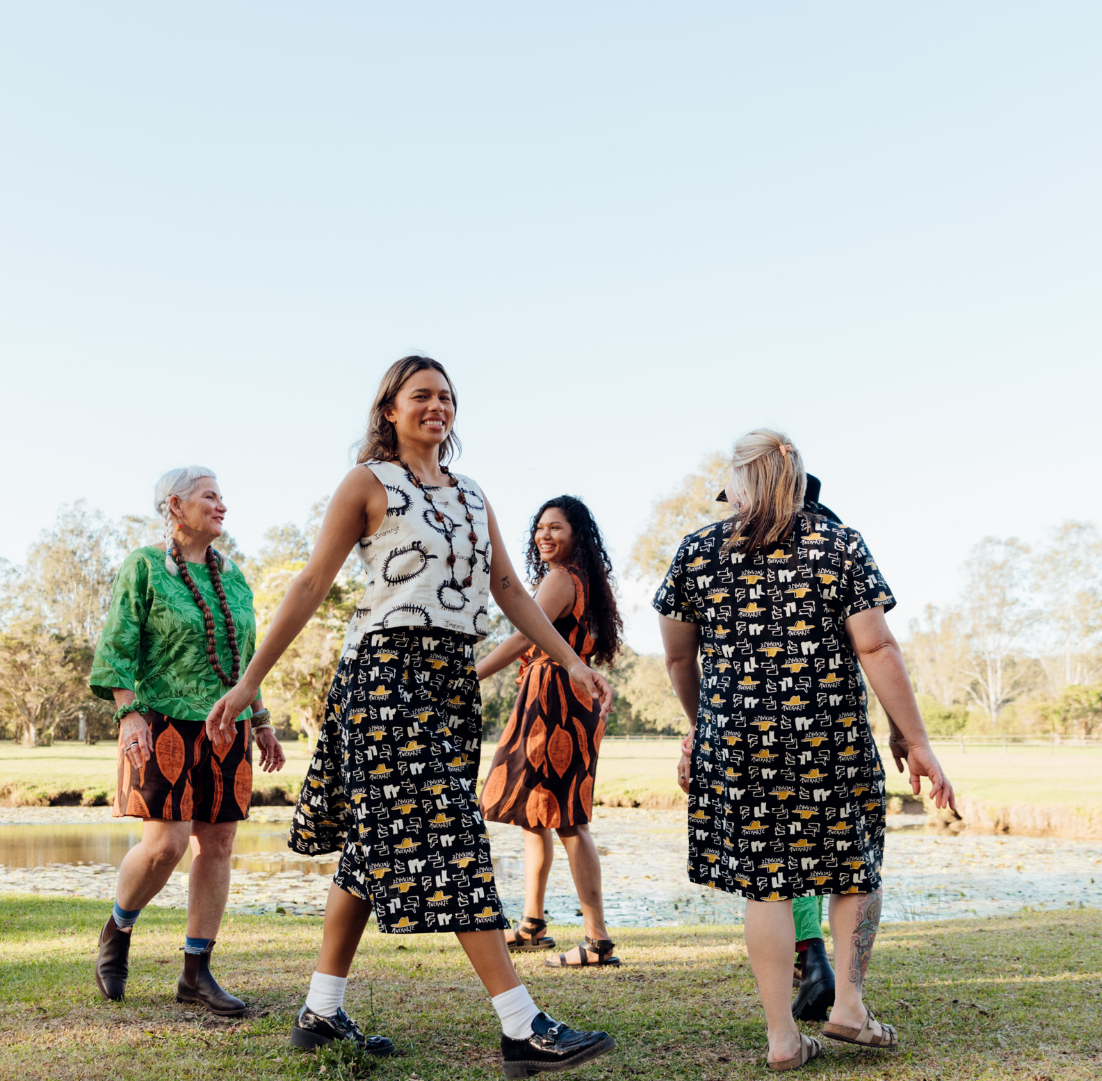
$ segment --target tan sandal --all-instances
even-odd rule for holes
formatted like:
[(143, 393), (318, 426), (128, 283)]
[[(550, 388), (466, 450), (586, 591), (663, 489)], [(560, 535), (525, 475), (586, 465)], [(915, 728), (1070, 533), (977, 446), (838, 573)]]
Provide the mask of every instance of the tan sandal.
[(767, 1060), (768, 1067), (777, 1072), (798, 1069), (822, 1053), (822, 1045), (817, 1039), (801, 1034), (801, 1048), (798, 1054), (787, 1059), (771, 1062)]
[(823, 1035), (837, 1041), (878, 1049), (893, 1051), (898, 1047), (898, 1035), (893, 1025), (877, 1022), (880, 1026), (880, 1033), (873, 1033), (872, 1024), (876, 1019), (866, 1006), (866, 1018), (860, 1029), (845, 1025), (828, 1023), (823, 1026)]

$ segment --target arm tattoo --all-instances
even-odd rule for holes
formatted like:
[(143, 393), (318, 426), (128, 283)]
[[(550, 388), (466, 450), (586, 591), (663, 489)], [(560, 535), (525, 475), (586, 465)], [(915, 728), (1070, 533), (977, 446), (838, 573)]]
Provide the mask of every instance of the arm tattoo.
[(856, 928), (851, 941), (851, 951), (848, 978), (860, 991), (863, 986), (881, 915), (882, 889), (873, 892), (862, 896), (858, 902)]
[(503, 590), (508, 590), (511, 586), (510, 577), (506, 574), (501, 581)]

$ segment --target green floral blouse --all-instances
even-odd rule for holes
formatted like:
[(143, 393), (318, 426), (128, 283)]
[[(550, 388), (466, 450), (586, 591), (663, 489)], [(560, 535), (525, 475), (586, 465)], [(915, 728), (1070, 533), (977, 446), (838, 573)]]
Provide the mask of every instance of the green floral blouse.
[[(96, 697), (113, 701), (112, 688), (133, 690), (139, 703), (178, 720), (204, 721), (213, 705), (226, 691), (208, 661), (204, 617), (182, 579), (167, 572), (164, 550), (151, 545), (130, 553), (122, 565), (115, 580), (109, 613), (97, 646), (89, 683)], [(243, 672), (256, 649), (256, 627), (252, 593), (241, 570), (232, 564), (220, 577), (233, 619)], [(228, 645), (225, 620), (206, 564), (188, 563), (188, 571), (214, 616), (218, 657), (225, 673), (231, 672), (232, 658)], [(245, 710), (238, 719), (251, 717), (251, 709)]]

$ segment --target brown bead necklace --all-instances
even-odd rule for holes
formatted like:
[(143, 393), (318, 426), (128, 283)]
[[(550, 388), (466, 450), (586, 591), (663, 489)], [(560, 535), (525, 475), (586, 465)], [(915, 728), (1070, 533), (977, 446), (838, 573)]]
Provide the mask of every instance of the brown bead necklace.
[[(473, 516), (467, 504), (466, 494), (460, 490), (457, 495), (457, 500), (463, 507), (469, 528), (468, 537), (472, 545), (472, 555), (467, 557), (471, 571), (460, 584), (454, 577), (456, 560), (454, 549), (455, 526), (450, 524), (443, 512), (436, 508), (432, 496), (423, 484), (421, 480), (403, 460), (397, 459), (412, 484), (422, 492), (424, 498), (434, 513), (435, 520), (440, 523), (449, 547), (449, 554), (446, 561), (453, 576), (453, 582), (457, 587), (470, 588), (473, 582), (473, 571), (479, 561), (475, 548), (479, 538), (473, 527)], [(439, 467), (444, 475), (449, 478), (451, 488), (459, 488), (459, 481), (442, 463)]]
[(204, 618), (207, 642), (207, 656), (212, 668), (223, 685), (229, 689), (237, 684), (240, 671), (240, 656), (233, 619), (222, 584), (217, 556), (212, 547), (207, 546), (205, 558), (210, 574), (212, 585), (218, 597), (226, 627), (228, 643), (232, 656), (231, 675), (227, 676), (220, 664), (216, 649), (215, 627), (213, 615), (187, 569), (187, 564), (177, 543), (173, 540), (171, 554), (179, 570), (180, 577), (191, 593)]

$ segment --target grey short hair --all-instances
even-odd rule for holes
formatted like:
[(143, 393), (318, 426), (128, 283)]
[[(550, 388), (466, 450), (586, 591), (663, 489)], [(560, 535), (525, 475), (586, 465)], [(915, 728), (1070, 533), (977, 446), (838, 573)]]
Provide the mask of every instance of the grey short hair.
[[(202, 478), (218, 479), (213, 470), (199, 465), (191, 465), (170, 470), (161, 476), (155, 486), (154, 506), (164, 523), (164, 536), (166, 544), (166, 569), (175, 576), (179, 571), (169, 552), (172, 547), (175, 525), (169, 502), (172, 496), (187, 497)], [(224, 570), (228, 561), (220, 555), (220, 560)]]

